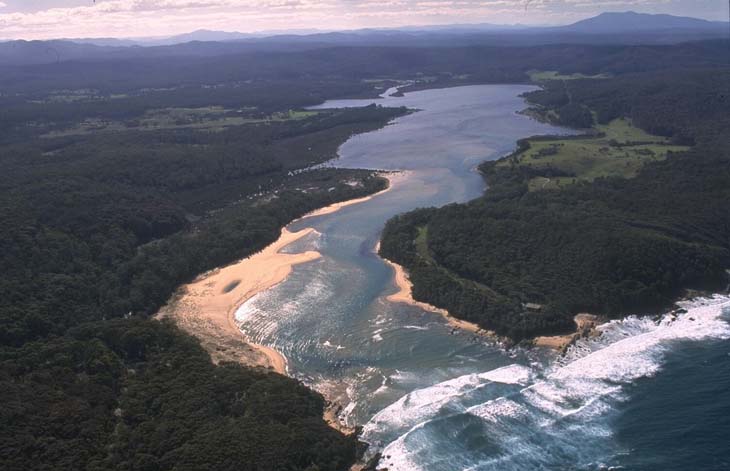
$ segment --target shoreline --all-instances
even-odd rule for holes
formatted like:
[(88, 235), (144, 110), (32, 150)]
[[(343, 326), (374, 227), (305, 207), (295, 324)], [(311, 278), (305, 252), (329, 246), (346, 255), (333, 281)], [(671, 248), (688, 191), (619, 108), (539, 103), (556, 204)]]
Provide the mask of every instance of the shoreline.
[[(494, 333), (486, 330), (474, 323), (454, 318), (447, 310), (413, 299), (412, 290), (413, 285), (409, 278), (406, 269), (398, 264), (378, 255), (384, 262), (394, 270), (393, 282), (398, 291), (385, 297), (388, 302), (407, 304), (418, 307), (426, 311), (441, 315), (448, 323), (451, 327), (479, 335), (497, 337)], [(374, 253), (378, 254), (380, 242), (377, 242)]]
[(549, 336), (538, 336), (531, 340), (533, 346), (538, 347), (549, 348), (557, 351), (563, 353), (574, 343), (580, 339), (594, 336), (598, 334), (597, 328), (608, 320), (606, 318), (596, 315), (588, 313), (580, 313), (573, 317), (576, 327), (574, 332), (569, 334)]
[[(393, 281), (398, 291), (385, 297), (388, 302), (402, 303), (418, 307), (426, 311), (441, 315), (451, 327), (479, 335), (493, 338), (500, 341), (505, 341), (494, 332), (481, 328), (478, 324), (458, 319), (453, 316), (446, 310), (414, 299), (412, 293), (412, 283), (405, 268), (398, 264), (378, 255), (384, 262), (394, 270)], [(568, 334), (551, 336), (538, 336), (529, 341), (533, 346), (547, 348), (563, 353), (577, 340), (596, 335), (598, 327), (608, 320), (603, 317), (587, 313), (579, 313), (574, 318), (576, 328), (574, 332)], [(376, 255), (379, 250), (380, 242), (374, 248)]]
[(159, 311), (155, 318), (160, 319), (169, 318), (185, 331), (199, 339), (203, 347), (209, 352), (214, 363), (233, 361), (249, 366), (271, 369), (281, 374), (286, 374), (286, 358), (273, 348), (253, 343), (245, 338), (235, 317), (235, 313), (242, 304), (258, 293), (267, 290), (285, 280), (295, 265), (315, 260), (322, 256), (317, 251), (309, 251), (297, 254), (280, 253), (283, 248), (316, 231), (309, 227), (293, 233), (282, 227), (281, 235), (276, 241), (259, 252), (237, 262), (201, 275), (192, 282), (182, 286), (170, 302)]
[(377, 174), (388, 181), (388, 186), (382, 190), (367, 196), (347, 200), (329, 205), (312, 211), (290, 222), (287, 226), (305, 219), (334, 213), (346, 207), (365, 202), (370, 200), (373, 198), (388, 192), (392, 189), (393, 185), (398, 183), (407, 177), (409, 173), (408, 171), (394, 171), (390, 172), (379, 172)]

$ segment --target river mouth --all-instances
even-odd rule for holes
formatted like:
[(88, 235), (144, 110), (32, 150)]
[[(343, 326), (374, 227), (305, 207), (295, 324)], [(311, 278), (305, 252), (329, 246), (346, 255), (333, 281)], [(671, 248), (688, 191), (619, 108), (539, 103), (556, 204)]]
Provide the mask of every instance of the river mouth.
[[(383, 129), (352, 137), (339, 149), (339, 158), (331, 163), (339, 167), (404, 171), (389, 191), (362, 203), (346, 207), (335, 213), (296, 221), (287, 228), (294, 232), (310, 226), (316, 231), (284, 250), (294, 252), (314, 249), (323, 255), (318, 261), (296, 267), (286, 282), (247, 301), (236, 314), (251, 341), (274, 347), (287, 357), (289, 372), (343, 405), (341, 417), (348, 425), (362, 425), (382, 409), (410, 391), (490, 368), (496, 368), (514, 363), (514, 353), (507, 354), (496, 342), (451, 328), (441, 316), (410, 305), (388, 302), (385, 297), (395, 291), (392, 270), (374, 252), (385, 222), (392, 216), (418, 208), (468, 201), (481, 195), (486, 187), (475, 166), (484, 161), (497, 158), (513, 150), (518, 139), (537, 134), (566, 132), (516, 113), (526, 106), (519, 96), (535, 87), (516, 85), (488, 85), (424, 91), (375, 100), (385, 106), (405, 106), (419, 111), (397, 119)], [(324, 103), (321, 108), (369, 105), (374, 100), (344, 100)]]
[[(275, 348), (287, 358), (289, 373), (341, 405), (338, 417), (349, 426), (364, 425), (363, 439), (371, 444), (371, 452), (384, 451), (383, 465), (392, 470), (533, 469), (542, 463), (591, 469), (619, 461), (628, 447), (614, 442), (610, 422), (625, 402), (623, 387), (657, 371), (649, 369), (616, 384), (618, 375), (590, 379), (591, 369), (556, 363), (556, 353), (538, 349), (505, 351), (496, 341), (452, 328), (440, 315), (407, 304), (390, 302), (385, 298), (396, 291), (392, 270), (374, 251), (385, 222), (395, 215), (418, 208), (470, 201), (483, 193), (485, 184), (474, 168), (482, 161), (496, 159), (514, 149), (518, 140), (531, 135), (565, 133), (563, 129), (543, 124), (517, 113), (526, 106), (519, 95), (535, 88), (521, 85), (484, 85), (416, 92), (377, 100), (341, 100), (324, 103), (321, 108), (364, 106), (374, 102), (389, 106), (404, 106), (421, 111), (399, 118), (383, 129), (353, 137), (341, 146), (335, 166), (405, 171), (390, 190), (361, 203), (344, 207), (335, 213), (298, 220), (288, 226), (290, 232), (312, 227), (312, 233), (283, 250), (293, 253), (314, 249), (323, 256), (315, 261), (296, 266), (286, 281), (250, 299), (235, 313), (245, 335), (255, 343)], [(572, 350), (572, 360), (584, 365), (599, 358), (596, 352), (617, 342), (622, 334), (640, 339), (651, 327), (624, 329), (620, 323), (610, 332), (619, 331), (614, 341), (592, 345), (580, 344)], [(638, 343), (636, 347), (660, 364), (653, 345)], [(577, 379), (573, 382), (550, 375), (566, 375), (573, 370)], [(646, 357), (639, 355), (621, 365), (630, 371), (632, 362)], [(722, 306), (707, 314), (709, 323)], [(578, 445), (574, 444), (578, 436), (587, 437)], [(709, 329), (696, 337), (713, 335)]]

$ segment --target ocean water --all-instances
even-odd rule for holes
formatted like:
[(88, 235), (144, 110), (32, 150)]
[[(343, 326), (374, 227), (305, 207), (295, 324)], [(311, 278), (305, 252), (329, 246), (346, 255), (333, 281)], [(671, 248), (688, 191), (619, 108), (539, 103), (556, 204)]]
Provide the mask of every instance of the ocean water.
[[(485, 185), (474, 169), (481, 161), (498, 158), (514, 148), (518, 139), (529, 135), (566, 132), (515, 113), (526, 106), (519, 96), (531, 87), (512, 85), (487, 85), (423, 91), (377, 100), (385, 105), (407, 106), (421, 111), (397, 119), (384, 129), (352, 137), (340, 149), (336, 167), (406, 170), (408, 175), (390, 191), (335, 213), (296, 221), (289, 229), (316, 228), (316, 232), (285, 249), (292, 252), (316, 248), (324, 257), (296, 267), (287, 281), (250, 299), (236, 312), (245, 333), (255, 342), (275, 347), (288, 358), (289, 373), (341, 403), (340, 417), (350, 425), (363, 425), (363, 439), (371, 444), (370, 453), (382, 452), (381, 465), (393, 470), (596, 469), (613, 466), (628, 469), (688, 469), (674, 463), (688, 463), (701, 453), (710, 467), (694, 469), (728, 469), (725, 433), (730, 430), (727, 392), (730, 388), (727, 323), (722, 314), (728, 303), (724, 298), (695, 303), (686, 314), (655, 319), (631, 318), (606, 325), (600, 339), (580, 342), (563, 359), (545, 350), (506, 350), (488, 339), (452, 330), (441, 317), (413, 306), (388, 302), (385, 297), (394, 291), (391, 269), (373, 252), (383, 226), (390, 217), (415, 208), (467, 201), (482, 194)], [(322, 107), (365, 106), (374, 100), (344, 100), (325, 103)], [(698, 397), (726, 399), (693, 409), (687, 406)], [(683, 449), (676, 445), (677, 440), (689, 444)]]

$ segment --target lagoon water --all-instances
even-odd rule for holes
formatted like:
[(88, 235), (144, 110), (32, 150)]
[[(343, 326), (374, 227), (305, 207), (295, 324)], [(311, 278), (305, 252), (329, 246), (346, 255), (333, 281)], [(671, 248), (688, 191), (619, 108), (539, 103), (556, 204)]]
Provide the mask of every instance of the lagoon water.
[[(363, 425), (363, 439), (372, 445), (369, 453), (382, 452), (381, 465), (396, 470), (600, 469), (604, 466), (624, 466), (628, 469), (688, 469), (670, 466), (675, 437), (699, 433), (696, 446), (687, 448), (683, 454), (724, 452), (713, 469), (726, 469), (730, 448), (706, 424), (677, 418), (677, 424), (664, 424), (655, 441), (647, 431), (652, 418), (669, 421), (667, 413), (657, 414), (654, 398), (662, 397), (662, 407), (675, 412), (687, 406), (695, 390), (706, 396), (724, 385), (725, 400), (730, 386), (728, 343), (730, 329), (721, 312), (730, 307), (725, 297), (694, 303), (686, 314), (655, 319), (630, 318), (604, 326), (600, 340), (579, 342), (563, 359), (543, 350), (507, 350), (487, 339), (451, 329), (441, 317), (410, 305), (390, 303), (384, 297), (393, 292), (392, 271), (373, 251), (388, 218), (416, 208), (462, 202), (478, 197), (484, 190), (483, 181), (475, 171), (476, 164), (511, 152), (519, 138), (540, 134), (565, 132), (515, 113), (526, 106), (519, 96), (531, 87), (514, 85), (485, 85), (415, 92), (376, 101), (388, 106), (407, 106), (421, 111), (399, 118), (381, 130), (353, 137), (342, 146), (334, 166), (408, 171), (390, 191), (332, 214), (300, 220), (290, 226), (291, 231), (311, 226), (318, 232), (286, 248), (289, 252), (316, 248), (324, 257), (297, 267), (285, 282), (248, 300), (236, 313), (246, 335), (255, 342), (275, 347), (288, 358), (289, 373), (342, 404), (341, 417), (350, 425)], [(343, 100), (324, 103), (321, 108), (365, 106), (374, 100)], [(698, 375), (693, 367), (708, 362), (726, 374)], [(672, 394), (685, 375), (677, 371), (694, 373), (682, 394)], [(715, 407), (725, 418), (730, 417), (727, 401)], [(715, 428), (727, 431), (730, 426), (726, 418)]]

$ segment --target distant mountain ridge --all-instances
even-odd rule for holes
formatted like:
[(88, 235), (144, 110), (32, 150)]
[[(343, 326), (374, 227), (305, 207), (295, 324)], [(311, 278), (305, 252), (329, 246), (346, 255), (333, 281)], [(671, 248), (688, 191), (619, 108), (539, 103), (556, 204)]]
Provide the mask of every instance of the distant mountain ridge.
[(689, 29), (696, 30), (715, 30), (728, 27), (726, 22), (715, 22), (697, 18), (676, 16), (665, 14), (647, 14), (628, 11), (626, 12), (606, 12), (594, 17), (579, 21), (573, 24), (557, 28), (564, 31), (579, 32), (588, 34), (622, 32), (632, 32), (677, 29), (685, 30)]
[(127, 39), (107, 38), (89, 38), (41, 41), (12, 41), (0, 42), (0, 64), (20, 66), (83, 60), (110, 60), (130, 58), (189, 57), (214, 56), (254, 51), (294, 51), (339, 46), (403, 47), (530, 46), (557, 44), (648, 45), (670, 44), (728, 37), (728, 23), (660, 14), (647, 14), (632, 12), (613, 12), (582, 20), (570, 25), (551, 27), (530, 27), (522, 25), (466, 24), (403, 27), (396, 29), (367, 29), (348, 31), (301, 30), (297, 31), (248, 33), (202, 30), (169, 37)]
[(263, 40), (275, 40), (299, 38), (308, 40), (319, 39), (340, 39), (385, 36), (423, 34), (477, 34), (481, 33), (528, 34), (553, 34), (558, 33), (599, 34), (652, 32), (666, 30), (680, 30), (722, 34), (727, 31), (728, 23), (689, 17), (683, 17), (664, 14), (650, 14), (629, 11), (625, 12), (608, 12), (564, 26), (531, 26), (519, 24), (511, 25), (484, 23), (408, 26), (388, 28), (371, 28), (355, 30), (332, 31), (311, 29), (299, 30), (266, 31), (251, 33), (222, 31), (202, 29), (168, 37), (158, 37), (127, 39), (101, 38), (68, 39), (73, 42), (103, 46), (159, 46), (172, 45), (196, 41), (211, 42), (221, 42)]

